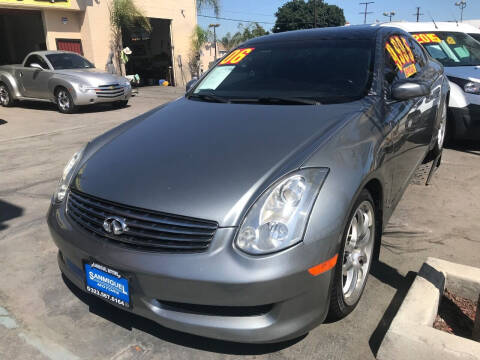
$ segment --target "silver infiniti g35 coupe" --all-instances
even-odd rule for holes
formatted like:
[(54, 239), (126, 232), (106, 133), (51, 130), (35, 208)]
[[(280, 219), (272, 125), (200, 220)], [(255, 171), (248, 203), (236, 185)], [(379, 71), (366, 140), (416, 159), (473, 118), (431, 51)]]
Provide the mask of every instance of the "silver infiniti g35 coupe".
[(419, 164), (442, 155), (449, 87), (441, 65), (430, 57), (409, 34), (397, 28), (362, 26), (288, 32), (254, 39), (234, 50), (187, 90), (186, 96), (131, 120), (86, 144), (67, 164), (47, 216), (51, 234), (59, 249), (58, 262), (62, 272), (74, 285), (119, 307), (173, 329), (213, 338), (252, 343), (275, 342), (299, 337), (328, 318), (339, 319), (352, 312), (361, 298), (372, 262), (377, 255), (383, 230)]

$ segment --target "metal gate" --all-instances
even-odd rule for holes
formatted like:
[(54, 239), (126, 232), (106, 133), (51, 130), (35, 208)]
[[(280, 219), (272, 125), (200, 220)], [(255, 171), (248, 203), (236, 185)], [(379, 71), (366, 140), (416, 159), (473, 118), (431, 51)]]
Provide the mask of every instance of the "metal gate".
[(83, 55), (83, 50), (81, 40), (75, 39), (56, 39), (56, 43), (58, 51), (68, 51), (77, 53), (81, 55)]

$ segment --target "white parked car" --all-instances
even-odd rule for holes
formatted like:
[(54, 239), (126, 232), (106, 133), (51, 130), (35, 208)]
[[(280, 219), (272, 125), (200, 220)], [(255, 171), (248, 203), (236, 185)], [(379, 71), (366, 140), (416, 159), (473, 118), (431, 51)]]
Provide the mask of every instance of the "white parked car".
[(447, 139), (469, 139), (476, 140), (480, 139), (480, 43), (468, 34), (480, 36), (480, 31), (473, 26), (465, 24), (458, 24), (454, 22), (431, 22), (394, 22), (382, 24), (381, 26), (392, 26), (400, 28), (412, 34), (417, 41), (424, 47), (429, 54), (443, 65), (450, 82), (449, 117), (447, 128)]

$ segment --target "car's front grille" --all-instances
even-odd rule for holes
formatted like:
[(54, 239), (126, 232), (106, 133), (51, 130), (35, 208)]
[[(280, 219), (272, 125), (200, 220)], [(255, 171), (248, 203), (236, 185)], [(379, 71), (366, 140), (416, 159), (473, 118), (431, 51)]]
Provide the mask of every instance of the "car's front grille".
[[(67, 214), (79, 225), (89, 232), (104, 239), (112, 241), (119, 245), (145, 250), (185, 252), (199, 252), (207, 250), (218, 226), (217, 222), (189, 218), (176, 215), (161, 213), (114, 203), (91, 196), (71, 189), (68, 196), (67, 205)], [(121, 234), (116, 235), (104, 229), (104, 222), (110, 218), (121, 219), (126, 227)]]
[(108, 85), (104, 85), (98, 86), (95, 90), (98, 97), (103, 98), (113, 98), (124, 95), (124, 87), (118, 84), (112, 84)]

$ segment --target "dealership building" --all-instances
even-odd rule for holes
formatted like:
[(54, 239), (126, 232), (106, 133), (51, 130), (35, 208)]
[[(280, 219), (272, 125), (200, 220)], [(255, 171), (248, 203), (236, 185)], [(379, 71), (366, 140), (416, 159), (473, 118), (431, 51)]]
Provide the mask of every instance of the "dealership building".
[[(111, 31), (109, 19), (109, 5), (112, 0), (0, 0), (0, 65), (20, 63), (28, 52), (39, 50), (66, 50), (80, 53), (92, 62), (100, 69), (105, 69), (111, 50)], [(139, 29), (123, 30), (123, 45), (128, 47), (133, 51), (126, 66), (127, 74), (139, 74), (145, 84), (155, 84), (161, 79), (172, 80), (177, 86), (183, 86), (191, 77), (188, 67), (188, 59), (193, 30), (197, 23), (196, 0), (135, 0), (136, 4), (150, 20), (153, 29), (150, 34)]]

